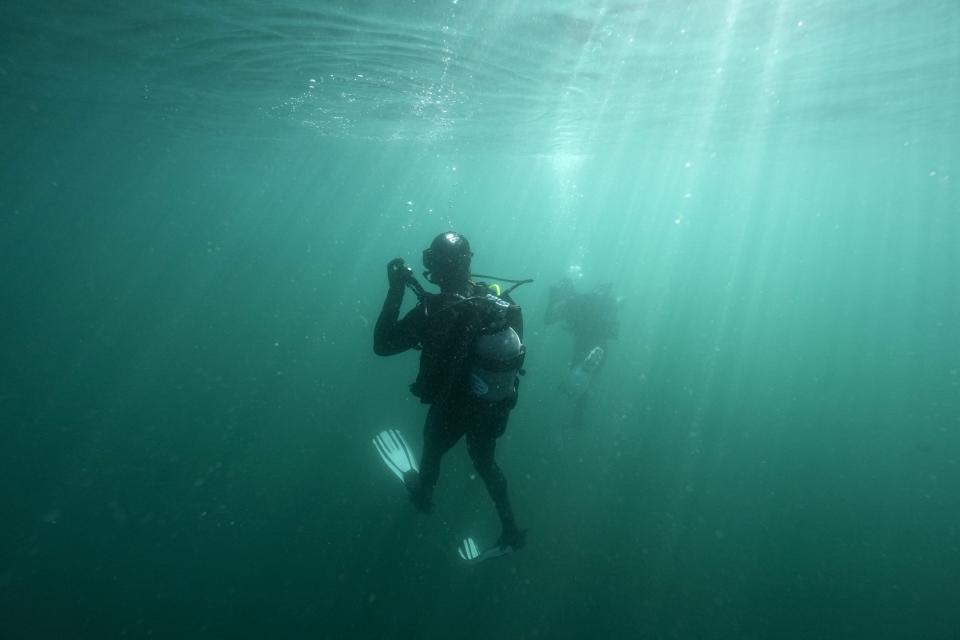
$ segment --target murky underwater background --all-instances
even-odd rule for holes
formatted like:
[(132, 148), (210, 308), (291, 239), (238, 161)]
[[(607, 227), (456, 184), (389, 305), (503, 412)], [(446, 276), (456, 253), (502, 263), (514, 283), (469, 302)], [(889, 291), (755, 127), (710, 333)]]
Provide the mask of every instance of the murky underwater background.
[[(960, 5), (954, 2), (779, 0), (251, 2), (83, 2), (7, 3), (0, 22), (0, 637), (119, 637), (518, 638), (960, 638), (960, 532), (955, 488), (960, 486), (960, 166)], [(415, 266), (431, 237), (450, 227), (471, 239), (476, 271), (536, 281), (516, 290), (527, 319), (527, 360), (520, 401), (498, 450), (529, 545), (521, 553), (473, 567), (459, 562), (455, 544), (466, 534), (491, 542), (498, 533), (495, 515), (461, 445), (446, 457), (433, 516), (417, 515), (370, 445), (374, 432), (396, 426), (419, 448), (424, 408), (406, 390), (417, 369), (415, 354), (382, 359), (372, 354), (372, 328), (386, 290), (385, 263), (399, 255)], [(571, 273), (582, 290), (609, 282), (619, 297), (621, 331), (597, 380), (584, 429), (565, 429), (572, 403), (558, 389), (569, 361), (570, 335), (541, 321), (549, 285)]]

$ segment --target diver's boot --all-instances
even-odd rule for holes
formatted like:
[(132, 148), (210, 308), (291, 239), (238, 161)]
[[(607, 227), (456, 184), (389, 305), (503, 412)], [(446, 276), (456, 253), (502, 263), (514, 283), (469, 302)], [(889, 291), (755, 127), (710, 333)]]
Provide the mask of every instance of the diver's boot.
[(417, 510), (425, 514), (429, 514), (433, 512), (432, 492), (421, 483), (419, 473), (412, 470), (404, 473), (403, 481), (410, 494), (410, 500)]
[(515, 551), (521, 549), (525, 546), (526, 536), (527, 530), (520, 530), (514, 523), (503, 527), (502, 532), (497, 542), (497, 546), (502, 550), (509, 548)]

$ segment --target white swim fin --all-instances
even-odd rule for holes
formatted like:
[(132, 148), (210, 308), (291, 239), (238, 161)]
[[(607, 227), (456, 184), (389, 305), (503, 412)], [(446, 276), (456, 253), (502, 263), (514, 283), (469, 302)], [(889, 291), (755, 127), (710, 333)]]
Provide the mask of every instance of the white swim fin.
[(482, 552), (473, 538), (468, 537), (461, 542), (458, 548), (458, 553), (461, 558), (468, 563), (475, 564), (490, 559), (513, 553), (513, 548), (508, 546), (502, 549), (496, 545)]
[(591, 384), (593, 376), (603, 361), (605, 354), (602, 347), (596, 345), (587, 355), (582, 362), (578, 363), (570, 370), (563, 386), (564, 389), (568, 395), (575, 398), (581, 396), (587, 391)]
[(374, 446), (387, 467), (404, 483), (405, 477), (409, 477), (410, 472), (418, 473), (416, 458), (412, 451), (398, 430), (392, 429), (377, 434), (373, 439)]

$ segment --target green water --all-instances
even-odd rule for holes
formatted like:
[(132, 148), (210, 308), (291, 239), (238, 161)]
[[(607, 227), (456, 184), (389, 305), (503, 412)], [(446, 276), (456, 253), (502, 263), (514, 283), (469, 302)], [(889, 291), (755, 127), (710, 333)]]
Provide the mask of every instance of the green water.
[[(114, 637), (936, 639), (960, 638), (960, 510), (960, 207), (960, 5), (953, 1), (481, 2), (469, 1), (299, 2), (11, 2), (0, 21), (0, 638)], [(372, 354), (372, 326), (386, 290), (385, 262), (398, 255), (415, 265), (431, 237), (449, 227), (468, 235), (478, 272), (536, 279), (516, 292), (527, 318), (528, 359), (519, 402), (498, 451), (529, 546), (510, 557), (469, 568), (455, 556), (459, 537), (495, 538), (497, 519), (461, 445), (445, 458), (433, 516), (415, 514), (369, 442), (380, 428), (400, 427), (419, 450), (424, 409), (406, 390), (417, 369), (415, 354), (380, 359)], [(560, 391), (571, 337), (542, 323), (548, 287), (574, 267), (582, 289), (608, 281), (620, 297), (620, 325), (581, 431), (562, 428), (572, 406)]]

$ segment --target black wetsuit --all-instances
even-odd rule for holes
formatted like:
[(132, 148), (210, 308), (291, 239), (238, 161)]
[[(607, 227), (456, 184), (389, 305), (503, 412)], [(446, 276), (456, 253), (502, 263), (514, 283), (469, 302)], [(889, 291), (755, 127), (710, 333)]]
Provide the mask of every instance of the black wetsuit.
[(565, 328), (571, 332), (573, 339), (573, 348), (571, 360), (571, 366), (581, 363), (594, 347), (599, 346), (606, 349), (608, 341), (617, 337), (618, 329), (616, 299), (604, 290), (587, 293), (571, 293), (551, 301), (546, 311), (544, 319), (547, 325), (563, 320)]
[[(606, 287), (587, 293), (573, 293), (570, 283), (563, 283), (552, 290), (543, 321), (548, 325), (561, 320), (574, 339), (570, 365), (571, 369), (582, 363), (594, 347), (600, 347), (606, 352), (609, 340), (617, 338), (619, 327), (617, 317), (617, 302)], [(588, 401), (589, 393), (582, 393), (575, 400), (569, 426), (579, 428), (584, 421)], [(606, 361), (606, 356), (600, 362), (599, 368), (603, 367)]]
[[(390, 287), (375, 327), (374, 350), (378, 355), (388, 356), (414, 348), (421, 349), (419, 373), (410, 390), (424, 403), (431, 405), (424, 425), (424, 446), (420, 469), (419, 485), (415, 489), (414, 502), (420, 506), (429, 505), (438, 476), (442, 456), (465, 435), (469, 454), (495, 505), (505, 532), (515, 532), (517, 528), (507, 492), (507, 480), (495, 460), (496, 440), (506, 429), (510, 411), (516, 403), (516, 395), (500, 402), (487, 402), (470, 393), (470, 373), (473, 343), (483, 324), (483, 301), (476, 303), (452, 294), (427, 294), (402, 319), (398, 319), (404, 291), (402, 287)], [(490, 289), (470, 284), (471, 296), (487, 295)], [(516, 322), (511, 325), (522, 336), (522, 325)]]

